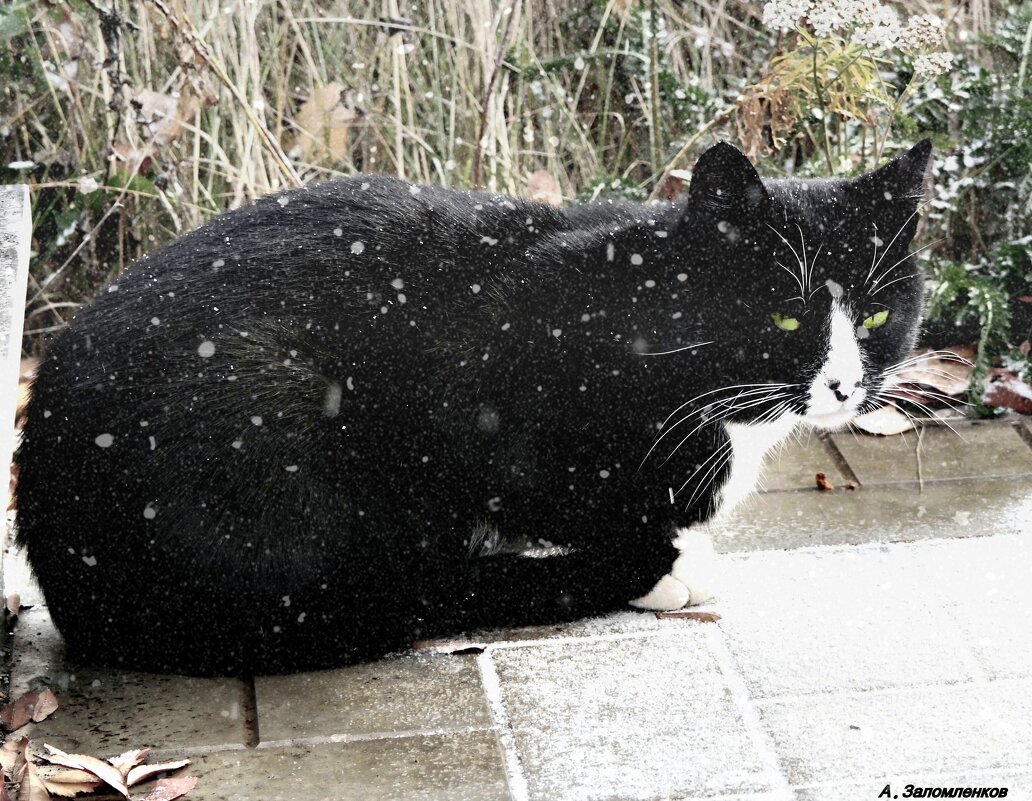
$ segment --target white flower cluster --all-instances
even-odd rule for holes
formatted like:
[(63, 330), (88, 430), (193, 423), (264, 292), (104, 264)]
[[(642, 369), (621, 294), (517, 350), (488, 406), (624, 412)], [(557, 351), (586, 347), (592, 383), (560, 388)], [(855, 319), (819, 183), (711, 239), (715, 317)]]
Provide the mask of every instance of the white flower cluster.
[(902, 29), (898, 15), (894, 9), (877, 2), (863, 4), (863, 9), (857, 17), (858, 26), (853, 33), (853, 41), (866, 46), (887, 49), (895, 46)]
[(920, 76), (927, 77), (932, 77), (944, 74), (949, 71), (952, 65), (953, 58), (952, 54), (945, 52), (937, 52), (933, 53), (915, 56), (913, 62), (915, 73)]
[(920, 75), (933, 76), (949, 71), (953, 58), (949, 53), (937, 51), (943, 46), (945, 35), (945, 23), (938, 17), (931, 14), (912, 15), (904, 28), (896, 11), (878, 0), (767, 0), (763, 10), (763, 22), (768, 28), (785, 31), (791, 30), (806, 22), (820, 38), (851, 29), (850, 38), (858, 44), (883, 50), (898, 48), (913, 55), (915, 69)]
[(941, 19), (931, 14), (922, 14), (909, 17), (907, 26), (900, 35), (899, 46), (904, 49), (912, 51), (920, 51), (938, 48), (943, 42), (945, 31), (945, 25)]
[(763, 24), (772, 29), (787, 31), (795, 28), (801, 18), (809, 11), (812, 6), (811, 0), (771, 0), (764, 5), (763, 14)]

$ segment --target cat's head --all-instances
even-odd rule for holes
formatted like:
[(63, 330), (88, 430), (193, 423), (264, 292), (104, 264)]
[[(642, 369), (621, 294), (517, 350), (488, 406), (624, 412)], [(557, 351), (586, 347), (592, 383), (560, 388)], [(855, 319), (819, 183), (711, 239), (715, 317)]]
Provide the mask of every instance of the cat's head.
[[(878, 169), (851, 180), (761, 180), (747, 158), (731, 145), (719, 144), (707, 151), (697, 163), (689, 190), (681, 242), (702, 280), (697, 295), (705, 307), (697, 322), (717, 342), (714, 347), (727, 368), (719, 371), (729, 380), (758, 386), (744, 389), (755, 404), (737, 403), (746, 419), (790, 413), (819, 428), (836, 428), (875, 406), (877, 396), (894, 369), (912, 351), (923, 303), (923, 278), (910, 250), (918, 219), (918, 207), (931, 146), (926, 139)], [(780, 385), (777, 391), (765, 392), (765, 384)]]

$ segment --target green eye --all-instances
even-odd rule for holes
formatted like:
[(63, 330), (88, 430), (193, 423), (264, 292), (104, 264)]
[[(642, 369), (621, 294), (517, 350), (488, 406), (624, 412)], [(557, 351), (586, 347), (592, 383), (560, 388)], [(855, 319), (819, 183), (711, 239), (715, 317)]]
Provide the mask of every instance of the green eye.
[(885, 324), (889, 316), (889, 310), (882, 310), (864, 319), (862, 324), (864, 328), (869, 329), (877, 328)]
[(785, 317), (778, 313), (772, 313), (771, 317), (775, 325), (780, 329), (786, 331), (793, 331), (799, 328), (800, 324), (798, 319), (789, 317)]

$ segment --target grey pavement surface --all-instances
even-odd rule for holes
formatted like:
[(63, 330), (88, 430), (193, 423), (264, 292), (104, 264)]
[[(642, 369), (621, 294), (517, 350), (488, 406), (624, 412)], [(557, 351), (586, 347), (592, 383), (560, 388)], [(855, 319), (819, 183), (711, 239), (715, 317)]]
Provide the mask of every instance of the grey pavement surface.
[[(194, 679), (82, 668), (64, 662), (58, 637), (16, 551), (7, 551), (4, 571), (7, 591), (20, 591), (25, 606), (8, 647), (11, 697), (45, 684), (55, 689), (62, 707), (48, 719), (19, 731), (68, 751), (110, 756), (133, 747), (153, 746), (160, 755), (187, 754), (194, 763), (183, 772), (200, 779), (188, 799), (516, 799), (686, 799), (876, 799), (887, 784), (902, 799), (907, 783), (923, 788), (1007, 788), (1007, 798), (1032, 799), (1032, 436), (1024, 423), (996, 422), (937, 427), (889, 439), (843, 434), (791, 443), (765, 473), (764, 486), (727, 527), (713, 532), (723, 577), (718, 596), (706, 609), (722, 616), (718, 622), (663, 618), (631, 611), (561, 626), (483, 633), (481, 654), (421, 652), (340, 670), (250, 679)], [(815, 472), (824, 471), (837, 488), (818, 493)]]

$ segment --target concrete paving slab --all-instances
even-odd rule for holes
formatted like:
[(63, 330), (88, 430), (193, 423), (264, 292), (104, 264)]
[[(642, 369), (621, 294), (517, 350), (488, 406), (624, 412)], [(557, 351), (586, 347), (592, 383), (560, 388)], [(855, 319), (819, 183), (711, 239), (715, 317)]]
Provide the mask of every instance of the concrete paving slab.
[(509, 797), (498, 741), (492, 733), (398, 738), (206, 754), (196, 757), (188, 772), (200, 780), (188, 797), (209, 801), (437, 801), (508, 801)]
[(429, 733), (447, 730), (491, 727), (492, 719), (484, 695), (474, 656), (420, 654), (337, 670), (255, 678), (255, 683), (261, 740), (265, 742), (308, 737), (405, 733)]
[(530, 798), (545, 801), (584, 799), (630, 799), (769, 792), (778, 779), (771, 772), (714, 654), (709, 649), (703, 624), (696, 624), (681, 633), (493, 649), (489, 654), (498, 674), (501, 696)]
[(902, 542), (945, 537), (963, 537), (1008, 533), (1032, 534), (1032, 486), (1025, 477), (1010, 479), (925, 483), (923, 490), (915, 484), (866, 486), (854, 491), (838, 488), (832, 491), (765, 493), (749, 498), (726, 525), (712, 528), (714, 544), (718, 551), (731, 552), (879, 542)]
[(1028, 476), (1032, 480), (1032, 450), (1009, 423), (977, 422), (953, 423), (951, 429), (944, 426), (929, 426), (897, 436), (883, 437), (845, 433), (833, 434), (832, 439), (863, 484), (902, 481), (917, 481), (920, 475), (926, 480)]
[(972, 598), (967, 602), (949, 609), (963, 631), (966, 639), (989, 678), (1032, 677), (1032, 607), (1024, 605), (1016, 606), (1012, 600), (1001, 598)]
[(756, 698), (836, 692), (969, 681), (978, 675), (978, 667), (960, 629), (943, 610), (900, 603), (894, 610), (874, 602), (869, 589), (863, 596), (845, 592), (831, 597), (825, 594), (796, 604), (779, 597), (767, 615), (737, 614), (727, 607), (720, 625), (747, 687)]
[(53, 688), (61, 707), (41, 724), (30, 724), (17, 732), (31, 737), (38, 748), (43, 740), (68, 752), (113, 756), (132, 748), (153, 747), (165, 750), (193, 749), (199, 747), (243, 747), (246, 738), (243, 707), (245, 683), (235, 678), (202, 679), (79, 667), (65, 662), (61, 654), (62, 642), (44, 606), (22, 612), (14, 634), (14, 655), (11, 670), (11, 698), (43, 685)]
[[(870, 692), (767, 701), (759, 705), (760, 717), (774, 741), (783, 770), (792, 785), (849, 780), (869, 780), (874, 777), (901, 777), (925, 774), (1025, 770), (1032, 762), (1032, 681), (1008, 680), (986, 683), (901, 691)], [(905, 669), (906, 654), (900, 654), (901, 669)]]
[(760, 490), (815, 489), (816, 472), (824, 472), (833, 484), (843, 484), (850, 479), (842, 473), (838, 466), (837, 462), (814, 431), (810, 430), (801, 432), (783, 445), (765, 459), (760, 485)]

